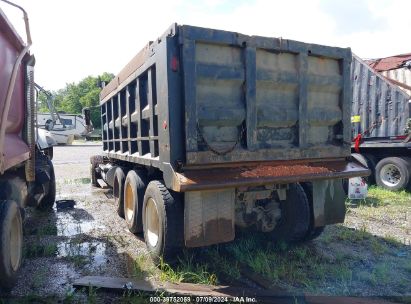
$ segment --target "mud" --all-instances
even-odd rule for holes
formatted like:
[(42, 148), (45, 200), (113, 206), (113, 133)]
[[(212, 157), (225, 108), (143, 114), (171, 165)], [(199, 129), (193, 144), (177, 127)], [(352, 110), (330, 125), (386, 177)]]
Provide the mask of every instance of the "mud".
[[(32, 209), (28, 209), (25, 221), (25, 256), (16, 286), (8, 296), (22, 298), (33, 295), (63, 300), (73, 296), (72, 282), (79, 277), (86, 275), (98, 275), (128, 277), (133, 270), (129, 263), (140, 253), (145, 251), (143, 240), (129, 232), (123, 220), (117, 215), (110, 190), (104, 190), (91, 187), (89, 173), (89, 157), (94, 154), (98, 154), (101, 150), (100, 146), (93, 146), (65, 146), (55, 147), (53, 161), (55, 168), (57, 191), (57, 201), (52, 210), (47, 212), (42, 212)], [(75, 302), (82, 302), (82, 292), (78, 290), (75, 294)], [(103, 297), (110, 298), (110, 294)]]

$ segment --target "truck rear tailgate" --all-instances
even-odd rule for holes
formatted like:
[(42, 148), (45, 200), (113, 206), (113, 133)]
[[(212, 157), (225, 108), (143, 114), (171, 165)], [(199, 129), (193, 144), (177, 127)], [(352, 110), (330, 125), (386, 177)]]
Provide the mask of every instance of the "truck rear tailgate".
[(253, 163), (249, 164), (223, 168), (213, 168), (207, 167), (190, 170), (186, 170), (182, 173), (176, 173), (173, 184), (173, 190), (180, 192), (230, 188), (245, 186), (256, 186), (270, 184), (282, 184), (318, 180), (324, 179), (347, 178), (358, 176), (368, 176), (371, 172), (356, 162), (348, 162), (344, 159), (333, 159), (325, 161), (314, 160)]
[(197, 164), (288, 159), (344, 157), (350, 154), (350, 118), (351, 96), (350, 75), (351, 49), (343, 49), (274, 38), (247, 36), (236, 33), (186, 26), (182, 26), (179, 31), (184, 72), (186, 155), (187, 164)]

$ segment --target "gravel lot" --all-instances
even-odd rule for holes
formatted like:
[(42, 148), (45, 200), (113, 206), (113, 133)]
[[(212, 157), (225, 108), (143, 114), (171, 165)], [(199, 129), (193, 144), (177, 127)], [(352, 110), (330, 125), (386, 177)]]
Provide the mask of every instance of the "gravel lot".
[[(28, 209), (25, 225), (25, 259), (20, 273), (18, 285), (12, 290), (12, 295), (16, 297), (26, 297), (30, 295), (62, 299), (69, 298), (72, 293), (72, 285), (73, 280), (85, 275), (129, 276), (128, 269), (130, 262), (145, 249), (144, 243), (139, 237), (130, 233), (125, 224), (116, 213), (110, 191), (90, 187), (89, 156), (101, 153), (101, 146), (96, 144), (84, 145), (60, 146), (54, 148), (54, 156), (53, 160), (55, 171), (57, 187), (57, 200), (74, 199), (75, 205), (57, 203), (52, 211), (44, 213), (34, 210)], [(105, 295), (106, 300), (111, 296)]]

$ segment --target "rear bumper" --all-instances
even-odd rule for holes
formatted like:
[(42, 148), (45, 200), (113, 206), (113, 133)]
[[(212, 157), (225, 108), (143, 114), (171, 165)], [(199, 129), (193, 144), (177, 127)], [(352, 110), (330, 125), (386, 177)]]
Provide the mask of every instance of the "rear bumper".
[(309, 181), (367, 176), (370, 174), (370, 170), (364, 167), (356, 161), (348, 161), (344, 159), (334, 159), (330, 160), (308, 160), (288, 161), (262, 162), (249, 164), (243, 163), (228, 167), (212, 167), (188, 168), (183, 172), (174, 174), (172, 186), (173, 190), (178, 192), (197, 191), (256, 186), (271, 184), (284, 184)]

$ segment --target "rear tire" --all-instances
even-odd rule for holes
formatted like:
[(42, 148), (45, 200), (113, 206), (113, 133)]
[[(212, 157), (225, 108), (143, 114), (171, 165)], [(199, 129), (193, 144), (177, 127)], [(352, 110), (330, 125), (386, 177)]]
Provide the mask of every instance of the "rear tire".
[[(377, 160), (374, 156), (370, 154), (366, 154), (352, 153), (351, 156), (363, 165), (370, 169), (371, 173), (371, 175), (367, 177), (364, 177), (365, 181), (369, 184), (375, 184), (375, 173)], [(347, 181), (347, 195), (348, 193), (348, 179)]]
[(124, 217), (130, 232), (135, 233), (139, 233), (143, 231), (142, 211), (145, 191), (146, 191), (147, 181), (144, 171), (136, 171), (132, 170), (128, 172), (124, 185)]
[[(310, 224), (307, 233), (303, 239), (303, 241), (310, 241), (317, 238), (318, 237), (322, 234), (325, 228), (325, 226), (315, 227), (314, 219), (313, 198), (313, 188), (311, 183), (304, 183), (300, 185), (303, 187), (301, 188), (303, 188), (307, 198), (310, 205)], [(345, 180), (348, 181), (348, 179)]]
[(97, 181), (100, 176), (98, 176), (98, 172), (97, 174), (96, 169), (98, 166), (98, 165), (103, 163), (104, 161), (103, 156), (97, 155), (95, 155), (90, 157), (90, 169), (91, 185), (95, 187), (99, 187), (99, 185)]
[(53, 146), (52, 146), (50, 147), (49, 147), (43, 150), (44, 154), (51, 160), (53, 159), (54, 152), (53, 151)]
[(161, 181), (151, 181), (148, 186), (144, 197), (143, 212), (143, 222), (145, 243), (151, 256), (157, 264), (162, 257), (166, 261), (171, 261), (174, 257), (181, 249), (183, 245), (183, 234), (184, 216), (182, 202), (177, 193), (171, 193)]
[(376, 168), (377, 160), (375, 156), (371, 154), (363, 154), (367, 162), (368, 167), (371, 171), (371, 175), (367, 177), (365, 177), (367, 183), (370, 184), (374, 184), (376, 183), (375, 172)]
[(398, 191), (407, 188), (410, 178), (410, 169), (411, 165), (409, 159), (405, 157), (387, 157), (378, 162), (375, 172), (377, 185), (386, 189), (394, 191)]
[(46, 161), (47, 163), (47, 168), (50, 180), (48, 181), (47, 192), (47, 193), (42, 199), (37, 206), (37, 208), (43, 210), (47, 210), (52, 208), (54, 204), (56, 196), (56, 186), (54, 168), (52, 161), (47, 157)]
[(17, 278), (17, 273), (21, 265), (22, 259), (23, 235), (23, 228), (20, 210), (16, 202), (9, 200), (5, 201), (0, 201), (0, 288), (8, 291), (12, 289), (16, 282)]
[(120, 217), (124, 218), (124, 191), (125, 175), (123, 170), (119, 167), (117, 167), (114, 174), (113, 191), (114, 203), (116, 207), (117, 212)]
[(308, 199), (301, 185), (299, 184), (290, 184), (287, 193), (287, 197), (285, 201), (280, 201), (281, 214), (281, 218), (274, 230), (270, 234), (271, 240), (278, 241), (284, 241), (290, 243), (299, 242), (305, 239), (310, 228), (310, 208)]

